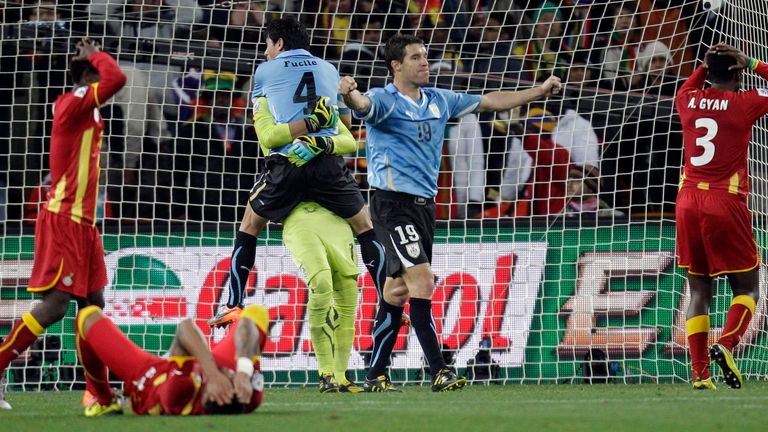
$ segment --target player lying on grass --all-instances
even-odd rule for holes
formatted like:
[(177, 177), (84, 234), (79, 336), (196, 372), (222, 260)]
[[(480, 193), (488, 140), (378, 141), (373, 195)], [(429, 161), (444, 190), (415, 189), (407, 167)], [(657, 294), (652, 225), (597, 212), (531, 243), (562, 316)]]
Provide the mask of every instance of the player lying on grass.
[[(684, 148), (684, 164), (676, 206), (677, 247), (680, 266), (686, 268), (691, 294), (686, 326), (695, 389), (716, 389), (710, 378), (710, 360), (718, 364), (725, 382), (732, 388), (741, 388), (743, 380), (733, 358), (732, 351), (748, 328), (759, 296), (759, 272), (760, 260), (752, 229), (751, 216), (747, 203), (749, 189), (748, 152), (753, 124), (768, 112), (768, 92), (762, 89), (740, 92), (742, 71), (747, 68), (768, 80), (768, 65), (744, 54), (735, 48), (721, 43), (716, 45), (706, 54), (704, 63), (686, 81), (677, 94), (676, 105), (683, 126)], [(726, 274), (734, 296), (721, 337), (706, 353), (710, 326), (709, 313), (712, 298), (714, 277)], [(703, 88), (707, 79), (713, 84), (710, 88)]]
[(97, 416), (122, 413), (122, 404), (109, 385), (107, 369), (125, 382), (124, 393), (129, 399), (132, 412), (141, 415), (249, 414), (261, 404), (263, 397), (263, 377), (260, 370), (260, 353), (265, 343), (269, 319), (267, 309), (252, 304), (244, 309), (239, 320), (212, 352), (200, 331), (190, 319), (179, 322), (167, 359), (144, 351), (127, 338), (125, 334), (95, 306), (86, 307), (77, 315), (77, 352), (96, 402), (85, 409), (85, 416)]

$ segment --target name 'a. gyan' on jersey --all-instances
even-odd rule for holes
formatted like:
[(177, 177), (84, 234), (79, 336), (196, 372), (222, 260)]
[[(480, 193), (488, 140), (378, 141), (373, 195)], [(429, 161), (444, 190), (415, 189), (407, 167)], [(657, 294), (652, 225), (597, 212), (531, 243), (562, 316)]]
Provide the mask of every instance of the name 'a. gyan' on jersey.
[[(328, 97), (335, 101), (338, 100), (338, 85), (340, 77), (336, 68), (326, 61), (312, 55), (308, 51), (300, 49), (286, 51), (281, 53), (272, 60), (261, 63), (255, 70), (252, 97), (252, 102), (262, 96), (267, 97), (270, 111), (276, 123), (288, 123), (305, 118), (311, 114), (314, 102), (321, 97)], [(320, 136), (333, 136), (339, 132), (336, 127), (321, 130), (311, 135)], [(290, 143), (271, 151), (277, 153), (286, 154)]]

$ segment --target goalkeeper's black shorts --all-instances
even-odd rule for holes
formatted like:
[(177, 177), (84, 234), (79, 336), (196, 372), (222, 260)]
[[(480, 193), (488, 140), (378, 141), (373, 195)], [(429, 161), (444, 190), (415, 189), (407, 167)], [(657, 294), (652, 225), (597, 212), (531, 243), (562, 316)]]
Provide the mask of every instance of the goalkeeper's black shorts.
[(346, 167), (344, 159), (340, 156), (321, 154), (302, 167), (297, 167), (289, 162), (285, 156), (276, 154), (268, 157), (264, 171), (260, 174), (249, 195), (249, 204), (255, 213), (273, 222), (281, 222), (301, 201), (314, 201), (345, 219), (352, 217), (364, 207), (365, 202), (351, 171)]
[(386, 276), (399, 277), (403, 267), (407, 268), (418, 264), (431, 263), (436, 216), (434, 199), (419, 197), (413, 195), (376, 189), (371, 195), (370, 208), (371, 216), (377, 237), (385, 248), (386, 264)]

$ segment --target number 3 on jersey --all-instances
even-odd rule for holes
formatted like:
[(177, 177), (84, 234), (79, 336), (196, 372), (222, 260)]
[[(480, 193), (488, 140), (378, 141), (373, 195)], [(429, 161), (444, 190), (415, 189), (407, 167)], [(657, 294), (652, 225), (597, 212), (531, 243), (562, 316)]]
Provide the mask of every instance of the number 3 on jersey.
[(717, 135), (718, 129), (718, 124), (714, 119), (708, 118), (700, 118), (695, 120), (695, 128), (706, 128), (706, 134), (702, 137), (696, 138), (696, 146), (703, 147), (703, 152), (701, 155), (690, 158), (691, 164), (695, 166), (702, 166), (711, 162), (715, 154), (715, 145), (711, 140)]

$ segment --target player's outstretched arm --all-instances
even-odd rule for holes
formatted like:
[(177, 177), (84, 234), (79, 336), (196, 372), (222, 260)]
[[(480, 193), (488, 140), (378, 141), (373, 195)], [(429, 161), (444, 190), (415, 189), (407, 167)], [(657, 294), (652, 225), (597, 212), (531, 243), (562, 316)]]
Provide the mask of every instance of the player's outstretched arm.
[(364, 115), (368, 113), (371, 108), (371, 101), (369, 97), (363, 94), (358, 90), (356, 81), (352, 77), (346, 76), (341, 78), (339, 85), (339, 93), (348, 107), (359, 114)]
[(220, 371), (206, 342), (202, 334), (199, 329), (192, 320), (186, 319), (179, 323), (171, 350), (171, 355), (188, 355), (194, 357), (198, 362), (207, 378), (207, 382), (203, 398), (203, 402), (211, 400), (220, 405), (225, 405), (231, 403), (234, 393), (234, 389), (231, 381)]
[(533, 88), (520, 91), (495, 91), (483, 95), (478, 107), (479, 111), (506, 111), (529, 103), (551, 95), (555, 95), (559, 93), (561, 89), (561, 83), (559, 78), (551, 75), (546, 81), (539, 86)]

